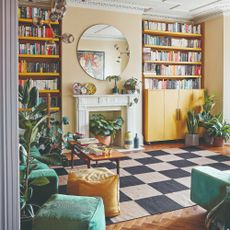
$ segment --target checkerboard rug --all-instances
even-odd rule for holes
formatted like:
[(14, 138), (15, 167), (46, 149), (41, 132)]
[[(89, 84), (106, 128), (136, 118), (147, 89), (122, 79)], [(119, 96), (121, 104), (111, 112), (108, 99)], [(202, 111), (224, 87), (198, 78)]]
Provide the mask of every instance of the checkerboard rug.
[[(187, 148), (171, 148), (154, 151), (131, 153), (126, 155), (128, 156), (120, 161), (120, 198), (121, 214), (118, 216), (107, 220), (107, 224), (120, 222), (145, 216), (165, 212), (176, 210), (194, 205), (190, 199), (190, 191), (191, 169), (198, 165), (208, 165), (220, 170), (230, 170), (230, 158), (226, 156), (220, 155), (210, 151), (204, 150), (194, 147)], [(61, 193), (65, 193), (66, 189), (67, 171), (63, 168), (55, 169), (59, 176), (61, 183), (59, 189)], [(106, 167), (116, 172), (116, 164), (110, 161), (106, 161), (99, 164), (99, 167)], [(80, 165), (83, 163), (77, 160), (78, 166), (74, 166), (76, 170), (81, 167), (87, 167)]]

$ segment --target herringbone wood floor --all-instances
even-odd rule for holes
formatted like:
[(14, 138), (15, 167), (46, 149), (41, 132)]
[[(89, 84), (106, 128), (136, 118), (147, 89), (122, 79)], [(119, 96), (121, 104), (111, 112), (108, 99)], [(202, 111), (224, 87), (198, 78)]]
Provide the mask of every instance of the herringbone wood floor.
[[(205, 230), (204, 222), (206, 214), (206, 211), (201, 208), (197, 206), (192, 207), (183, 209), (171, 212), (140, 218), (133, 220), (107, 226), (107, 230)], [(157, 144), (153, 145), (145, 146), (145, 150), (153, 150), (165, 148), (177, 147), (181, 147), (185, 146), (181, 143), (176, 143), (164, 144), (160, 143), (162, 144)], [(200, 146), (201, 148), (206, 149), (217, 152), (224, 155), (230, 155), (230, 146), (226, 146), (222, 148), (210, 147), (204, 146)]]

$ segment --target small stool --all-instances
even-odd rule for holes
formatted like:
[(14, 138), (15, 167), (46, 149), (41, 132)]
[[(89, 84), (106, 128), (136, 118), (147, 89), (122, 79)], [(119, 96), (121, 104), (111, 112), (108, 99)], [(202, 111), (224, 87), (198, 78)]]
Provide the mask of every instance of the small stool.
[(84, 196), (94, 196), (101, 197), (103, 200), (105, 208), (105, 217), (112, 217), (116, 216), (120, 214), (119, 195), (119, 176), (115, 174), (107, 168), (91, 168), (89, 169), (83, 169), (79, 170), (69, 173), (68, 177), (67, 188), (67, 194), (73, 195)]
[(105, 230), (105, 224), (104, 207), (102, 199), (97, 197), (83, 197), (63, 195), (59, 194), (55, 194), (40, 208), (34, 219), (33, 224), (33, 230)]

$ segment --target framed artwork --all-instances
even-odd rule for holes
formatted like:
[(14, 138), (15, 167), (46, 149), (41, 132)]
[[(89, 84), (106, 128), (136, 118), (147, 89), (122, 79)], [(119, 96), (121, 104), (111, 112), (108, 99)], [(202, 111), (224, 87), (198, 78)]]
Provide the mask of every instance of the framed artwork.
[(83, 69), (91, 76), (99, 80), (104, 80), (105, 76), (104, 77), (105, 58), (105, 52), (101, 51), (96, 51), (82, 50), (78, 50), (77, 53), (77, 57), (80, 64)]

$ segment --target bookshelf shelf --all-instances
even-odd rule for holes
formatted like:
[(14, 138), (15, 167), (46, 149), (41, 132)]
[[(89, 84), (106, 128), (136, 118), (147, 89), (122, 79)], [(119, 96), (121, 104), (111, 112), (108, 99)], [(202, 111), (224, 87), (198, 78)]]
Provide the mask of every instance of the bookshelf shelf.
[(25, 72), (27, 73), (19, 73), (19, 76), (32, 76), (30, 77), (35, 76), (48, 76), (57, 77), (61, 75), (58, 73), (48, 73), (50, 72), (46, 73), (31, 73)]
[(59, 38), (47, 37), (37, 37), (23, 36), (19, 36), (18, 39), (20, 40), (24, 40), (39, 41), (59, 41)]
[(177, 61), (179, 62), (173, 61), (160, 61), (150, 60), (146, 60), (142, 62), (146, 63), (150, 63), (163, 64), (170, 65), (168, 64), (175, 65), (202, 65), (202, 62), (191, 62)]
[(201, 78), (201, 75), (169, 75), (171, 76), (163, 75), (154, 75), (150, 73), (151, 74), (147, 73), (143, 73), (144, 78), (148, 78), (163, 79), (177, 79), (192, 78)]
[(58, 59), (61, 57), (58, 55), (42, 55), (28, 54), (19, 54), (19, 58), (49, 58)]
[(193, 48), (183, 47), (167, 46), (150, 45), (149, 45), (145, 44), (144, 47), (146, 48), (150, 48), (160, 50), (175, 50), (190, 51), (197, 51), (201, 52), (203, 50), (200, 48)]
[[(33, 21), (34, 20), (25, 18), (20, 18), (19, 17), (18, 22), (25, 23), (31, 23), (32, 25)], [(49, 20), (42, 20), (44, 24), (59, 25), (59, 22), (53, 22)]]
[(39, 90), (40, 95), (41, 94), (54, 93), (60, 93), (60, 90)]
[(190, 38), (201, 38), (202, 36), (202, 34), (185, 33), (179, 32), (171, 32), (167, 31), (151, 30), (144, 30), (143, 33), (145, 34), (149, 34), (163, 36), (179, 37)]

